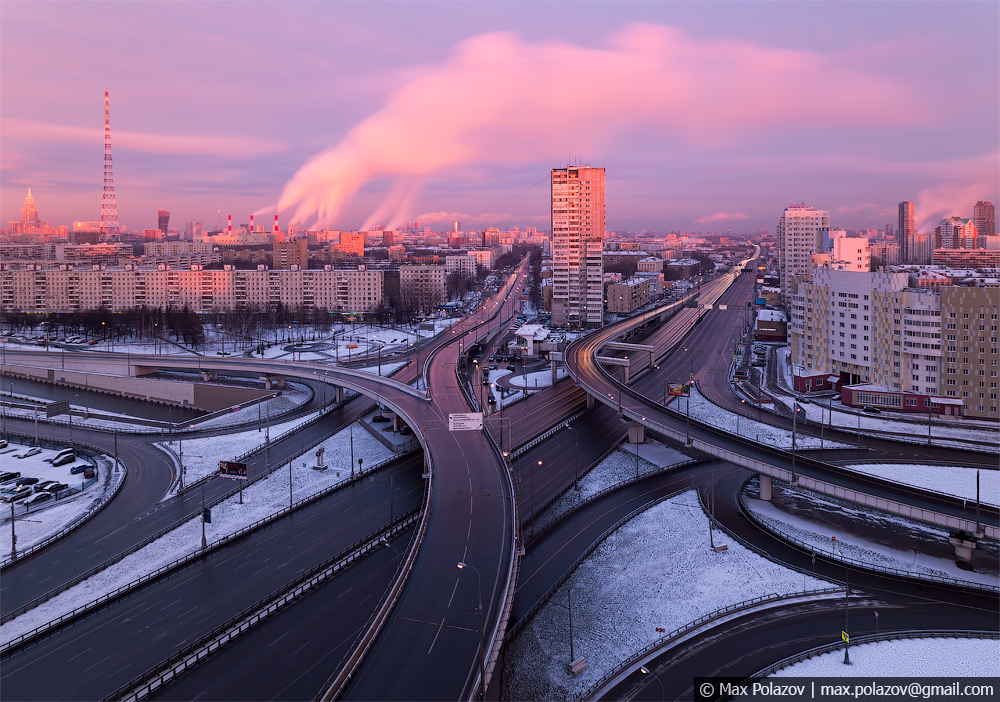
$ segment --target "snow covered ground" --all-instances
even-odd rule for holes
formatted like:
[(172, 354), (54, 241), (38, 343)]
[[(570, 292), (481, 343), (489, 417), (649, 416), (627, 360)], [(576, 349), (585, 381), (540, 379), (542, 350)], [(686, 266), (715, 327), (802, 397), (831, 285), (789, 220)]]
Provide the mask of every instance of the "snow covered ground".
[[(688, 456), (655, 441), (647, 439), (645, 443), (639, 445), (639, 462), (636, 461), (636, 445), (624, 443), (593, 468), (582, 475), (578, 482), (578, 486), (567, 491), (537, 518), (532, 528), (536, 532), (542, 530), (559, 519), (577, 506), (603, 490), (615, 485), (633, 481), (637, 478), (637, 463), (639, 477), (659, 472), (669, 466), (691, 460)], [(522, 484), (522, 494), (526, 487)]]
[[(830, 401), (823, 399), (800, 404), (810, 421), (830, 425), (850, 431), (869, 433), (886, 432), (902, 434), (910, 434), (923, 439), (927, 437), (926, 417), (914, 418), (910, 421), (902, 421), (898, 416), (884, 410), (882, 414), (872, 415), (842, 406), (838, 397), (832, 400), (832, 415)], [(954, 445), (956, 439), (981, 442), (994, 447), (1000, 447), (1000, 430), (994, 425), (972, 421), (958, 420), (942, 425), (946, 420), (936, 418), (931, 430), (932, 442), (941, 445)], [(791, 381), (789, 367), (785, 361), (789, 349), (779, 348), (776, 353), (776, 359), (782, 380), (783, 389), (790, 393)], [(793, 401), (792, 397), (776, 394), (776, 398), (790, 409)]]
[[(268, 428), (265, 424), (260, 427), (223, 435), (183, 440), (180, 436), (175, 441), (156, 442), (155, 445), (164, 450), (172, 457), (176, 469), (182, 456), (185, 472), (185, 482), (190, 483), (212, 473), (219, 472), (219, 460), (232, 460), (248, 452), (264, 445), (266, 435), (272, 441), (284, 434), (313, 421), (319, 416), (319, 412), (314, 412), (303, 417), (278, 424), (273, 424)], [(173, 494), (177, 488), (175, 484), (167, 496)]]
[[(661, 502), (617, 529), (588, 557), (512, 643), (509, 650), (509, 668), (517, 673), (504, 679), (501, 699), (537, 700), (566, 699), (595, 683), (602, 675), (659, 637), (656, 626), (670, 631), (719, 608), (764, 595), (827, 588), (830, 584), (775, 564), (731, 541), (722, 531), (714, 531), (715, 544), (728, 544), (728, 550), (718, 553), (709, 548), (708, 521), (693, 491), (689, 491)], [(573, 592), (574, 655), (586, 657), (590, 666), (576, 677), (569, 673), (568, 613), (565, 606), (570, 588)]]
[(925, 638), (927, 639), (884, 641), (850, 646), (850, 666), (843, 664), (843, 649), (819, 655), (792, 665), (774, 673), (768, 678), (807, 677), (940, 677), (945, 678), (968, 677), (1000, 677), (1000, 641), (992, 640), (944, 638)]
[[(163, 537), (103, 571), (0, 627), (0, 643), (5, 643), (101, 596), (171, 562), (201, 549), (201, 516), (192, 519)], [(350, 459), (363, 458), (365, 466), (374, 466), (395, 455), (362, 428), (353, 426), (353, 453), (350, 446), (350, 429), (346, 429), (324, 441), (326, 471), (318, 471), (300, 464), (315, 465), (315, 449), (293, 460), (291, 469), (293, 498), (296, 502), (350, 478)], [(267, 478), (247, 487), (243, 493), (243, 505), (236, 496), (212, 508), (212, 523), (205, 526), (209, 543), (278, 512), (288, 506), (289, 469), (285, 467), (275, 471)]]
[[(790, 489), (775, 480), (774, 487), (776, 499), (767, 502), (748, 496), (757, 494), (751, 489), (746, 500), (747, 507), (756, 517), (778, 535), (803, 544), (830, 558), (856, 562), (863, 567), (878, 567), (900, 570), (917, 576), (928, 575), (975, 582), (1000, 587), (1000, 575), (996, 572), (995, 561), (991, 572), (968, 571), (957, 567), (948, 539), (949, 533), (932, 525), (881, 512), (804, 489), (795, 489), (792, 507), (783, 492)], [(845, 525), (854, 526), (854, 532), (848, 531)]]
[[(497, 407), (505, 407), (520, 399), (552, 385), (552, 379), (551, 370), (538, 371), (526, 374), (514, 373), (504, 367), (488, 372), (488, 377), (491, 383), (490, 390), (498, 402)], [(515, 388), (512, 392), (508, 389), (504, 389), (507, 393), (505, 397), (501, 397), (501, 387), (496, 383), (497, 379), (504, 376), (510, 376), (510, 384)], [(568, 373), (564, 366), (560, 365), (557, 370), (557, 381), (567, 377)]]
[[(751, 440), (787, 450), (792, 448), (792, 432), (738, 414), (716, 405), (702, 395), (696, 386), (692, 386), (690, 399), (691, 403), (690, 412), (692, 418), (710, 424), (726, 431)], [(852, 446), (817, 437), (813, 437), (802, 433), (797, 433), (795, 440), (796, 449), (829, 448), (851, 448)], [(678, 397), (668, 405), (668, 409), (678, 414), (686, 416), (688, 398)]]
[[(849, 464), (840, 467), (861, 473), (878, 477), (898, 483), (955, 496), (974, 503), (977, 495), (976, 486), (977, 468), (973, 466), (962, 467), (916, 464), (872, 463), (868, 464)], [(1000, 506), (1000, 471), (986, 469), (978, 470), (980, 479), (979, 495), (982, 504)]]
[[(98, 460), (98, 481), (83, 491), (59, 500), (46, 502), (26, 514), (22, 503), (14, 503), (14, 509), (18, 551), (23, 550), (47, 538), (84, 513), (96, 502), (109, 493), (123, 474), (105, 470), (110, 463), (106, 460)], [(29, 447), (12, 442), (7, 448), (0, 451), (0, 465), (4, 472), (20, 472), (23, 477), (36, 477), (40, 481), (57, 480), (72, 487), (80, 487), (84, 481), (82, 473), (73, 475), (70, 469), (81, 464), (91, 465), (88, 461), (81, 459), (62, 466), (53, 466), (43, 460), (54, 457), (61, 449), (42, 449), (42, 453), (23, 459), (13, 458)], [(0, 507), (0, 557), (6, 557), (11, 551), (10, 505), (4, 502)], [(8, 487), (14, 483), (8, 483), (2, 487)]]

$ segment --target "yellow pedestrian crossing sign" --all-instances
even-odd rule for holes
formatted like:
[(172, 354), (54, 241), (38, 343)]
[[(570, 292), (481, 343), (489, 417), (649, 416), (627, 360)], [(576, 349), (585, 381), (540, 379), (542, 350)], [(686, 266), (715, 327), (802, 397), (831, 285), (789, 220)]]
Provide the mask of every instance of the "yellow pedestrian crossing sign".
[(847, 643), (849, 643), (849, 635), (845, 632), (842, 631), (842, 640)]

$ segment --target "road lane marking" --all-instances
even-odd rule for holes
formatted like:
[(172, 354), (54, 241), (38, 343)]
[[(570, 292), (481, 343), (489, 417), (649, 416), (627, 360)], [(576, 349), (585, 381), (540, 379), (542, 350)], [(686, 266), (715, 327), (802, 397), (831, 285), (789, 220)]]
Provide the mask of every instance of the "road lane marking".
[[(445, 621), (445, 617), (443, 616), (434, 638), (432, 641), (431, 645), (427, 652), (428, 656), (430, 654), (440, 634)], [(456, 585), (457, 588), (457, 582)]]

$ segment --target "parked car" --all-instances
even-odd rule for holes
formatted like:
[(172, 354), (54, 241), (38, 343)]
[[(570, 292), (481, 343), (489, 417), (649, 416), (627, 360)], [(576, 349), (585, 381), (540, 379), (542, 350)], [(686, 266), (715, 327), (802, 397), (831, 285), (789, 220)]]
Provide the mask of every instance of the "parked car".
[(4, 472), (0, 474), (0, 484), (10, 482), (20, 477), (21, 476), (20, 472)]
[(15, 482), (18, 487), (28, 486), (32, 486), (39, 483), (39, 479), (32, 477), (21, 477)]
[(8, 441), (5, 439), (0, 439), (0, 449), (6, 448), (8, 445)]
[(38, 492), (47, 491), (49, 486), (53, 484), (57, 484), (59, 482), (55, 480), (48, 480), (43, 482), (40, 482), (34, 485), (34, 492)]
[(861, 411), (872, 414), (881, 414), (881, 410), (875, 407), (871, 406), (864, 406)]
[(33, 456), (42, 453), (42, 449), (38, 447), (32, 447), (23, 452), (19, 454), (15, 454), (14, 457), (21, 459)]
[(59, 456), (55, 457), (52, 461), (52, 466), (58, 466), (65, 465), (72, 462), (76, 460), (76, 456), (73, 454), (66, 454)]
[(60, 491), (68, 488), (69, 486), (64, 483), (54, 482), (48, 486), (45, 491), (50, 493), (54, 495)]
[(94, 346), (92, 345), (96, 345), (100, 342), (98, 340), (94, 340), (89, 342), (89, 345)]
[(70, 473), (75, 475), (83, 472), (90, 467), (88, 464), (83, 463), (78, 465), (72, 466), (70, 469)]
[(399, 433), (402, 435), (408, 435), (412, 434), (412, 430), (409, 426), (405, 425), (404, 425), (400, 428)]
[(809, 404), (810, 400), (802, 396), (797, 396), (794, 401), (804, 404)]
[(23, 502), (24, 504), (27, 510), (28, 510), (42, 503), (53, 500), (54, 498), (53, 494), (46, 492), (41, 492), (33, 495)]
[(16, 488), (12, 491), (6, 491), (2, 496), (3, 502), (16, 502), (32, 494), (31, 487), (26, 486)]
[(72, 448), (68, 448), (60, 451), (51, 457), (47, 459), (42, 459), (46, 462), (53, 463), (57, 460), (65, 456), (71, 456), (75, 458), (75, 450)]
[(92, 467), (88, 466), (84, 471), (84, 479), (90, 479), (96, 477), (96, 469)]

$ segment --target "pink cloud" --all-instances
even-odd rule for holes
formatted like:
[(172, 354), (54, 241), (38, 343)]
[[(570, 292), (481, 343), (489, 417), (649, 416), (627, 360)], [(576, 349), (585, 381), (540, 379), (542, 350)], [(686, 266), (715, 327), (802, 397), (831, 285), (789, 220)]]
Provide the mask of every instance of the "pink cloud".
[[(252, 137), (226, 136), (186, 136), (132, 132), (117, 130), (112, 123), (112, 140), (114, 148), (150, 153), (178, 155), (200, 154), (241, 159), (247, 159), (266, 154), (280, 153), (286, 150), (287, 146), (276, 141)], [(104, 128), (85, 128), (16, 119), (5, 119), (4, 124), (5, 136), (21, 141), (85, 143), (91, 145), (104, 143)]]
[(402, 182), (385, 199), (377, 213), (384, 219), (404, 218), (422, 177), (512, 163), (557, 162), (570, 152), (601, 156), (637, 132), (662, 140), (687, 142), (703, 149), (719, 149), (742, 143), (764, 130), (807, 127), (912, 125), (925, 120), (925, 113), (907, 88), (855, 64), (850, 55), (833, 55), (771, 47), (733, 39), (695, 40), (674, 27), (635, 24), (612, 37), (605, 48), (592, 48), (561, 41), (528, 42), (509, 32), (484, 34), (458, 43), (451, 57), (390, 94), (383, 107), (351, 129), (338, 144), (309, 159), (285, 185), (277, 206), (293, 212), (293, 222), (315, 218), (320, 225), (332, 224), (346, 203), (371, 179), (388, 176)]
[(741, 213), (716, 212), (717, 213), (700, 217), (694, 220), (694, 224), (700, 224), (747, 219), (748, 215)]

